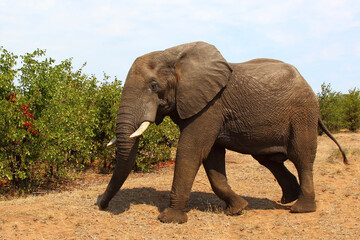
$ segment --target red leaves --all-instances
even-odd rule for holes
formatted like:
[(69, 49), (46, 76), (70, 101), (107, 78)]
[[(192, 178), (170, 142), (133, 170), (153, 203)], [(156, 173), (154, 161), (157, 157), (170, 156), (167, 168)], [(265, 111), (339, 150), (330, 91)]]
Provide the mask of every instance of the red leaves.
[(17, 97), (16, 96), (14, 93), (10, 93), (12, 94), (10, 95), (6, 98), (9, 102), (15, 103), (15, 100), (13, 100)]
[(33, 127), (33, 124), (30, 122), (25, 122), (23, 125), (24, 129), (26, 127)]
[(39, 134), (38, 131), (39, 130), (33, 130), (30, 132), (36, 136)]
[(28, 104), (25, 106), (21, 106), (20, 104), (20, 109), (21, 109), (23, 113), (22, 115), (25, 116), (25, 121), (22, 127), (22, 129), (26, 129), (29, 133), (31, 133), (35, 136), (39, 135), (38, 134), (38, 132), (34, 127), (33, 123), (31, 122), (34, 118), (34, 116), (30, 111), (29, 109), (30, 105)]
[(31, 106), (28, 104), (25, 106), (21, 106), (20, 104), (20, 108), (23, 112), (22, 116), (23, 114), (28, 122), (30, 119), (34, 119), (34, 115), (32, 114), (28, 108)]
[(32, 128), (34, 128), (33, 123), (29, 122), (26, 121), (26, 123), (25, 121), (22, 127), (22, 129), (26, 129), (29, 133), (31, 133), (36, 136), (38, 135), (38, 130), (34, 129)]
[[(30, 108), (30, 104), (26, 104), (25, 106), (20, 105), (20, 107), (19, 111), (22, 112), (22, 115), (25, 116), (25, 121), (23, 124), (22, 129), (26, 129), (29, 133), (31, 133), (35, 136), (39, 135), (38, 130), (34, 129), (34, 126), (32, 122), (34, 120), (34, 116), (31, 112), (29, 108)], [(16, 103), (15, 98), (16, 100), (16, 95), (13, 93), (11, 93), (6, 99), (10, 102), (14, 104)]]

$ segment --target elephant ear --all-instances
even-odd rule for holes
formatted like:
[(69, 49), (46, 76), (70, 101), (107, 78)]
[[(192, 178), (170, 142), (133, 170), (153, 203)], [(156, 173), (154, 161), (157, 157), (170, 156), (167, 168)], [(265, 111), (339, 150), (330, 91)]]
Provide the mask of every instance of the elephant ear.
[(178, 46), (165, 50), (168, 56), (170, 63), (174, 66), (177, 79), (176, 101), (176, 105), (179, 116), (183, 119), (189, 118), (198, 113), (225, 87), (230, 77), (232, 70), (228, 63), (214, 46), (203, 42), (195, 42)]

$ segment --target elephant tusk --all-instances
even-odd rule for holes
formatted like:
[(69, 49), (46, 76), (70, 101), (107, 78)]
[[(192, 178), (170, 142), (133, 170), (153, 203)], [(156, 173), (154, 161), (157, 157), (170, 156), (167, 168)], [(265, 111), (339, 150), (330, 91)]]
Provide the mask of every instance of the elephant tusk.
[(108, 147), (109, 147), (115, 144), (116, 142), (116, 137), (115, 137), (105, 146)]
[(135, 138), (141, 136), (145, 130), (149, 127), (150, 123), (151, 122), (146, 121), (144, 122), (143, 122), (140, 126), (134, 133), (130, 135), (130, 138)]

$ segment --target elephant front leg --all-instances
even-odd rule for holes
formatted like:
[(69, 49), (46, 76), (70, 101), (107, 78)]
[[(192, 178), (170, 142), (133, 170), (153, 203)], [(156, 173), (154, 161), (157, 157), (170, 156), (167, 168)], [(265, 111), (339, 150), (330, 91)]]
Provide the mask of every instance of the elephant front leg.
[(226, 202), (227, 206), (225, 213), (228, 215), (238, 215), (242, 214), (244, 209), (247, 207), (248, 203), (247, 201), (238, 195), (232, 190), (227, 181), (226, 173), (225, 168), (225, 148), (213, 147), (208, 157), (203, 163), (205, 169), (213, 190), (218, 197)]
[(187, 221), (187, 215), (185, 211), (186, 205), (189, 199), (192, 186), (196, 175), (203, 160), (207, 158), (218, 134), (221, 125), (207, 120), (208, 119), (215, 119), (220, 115), (212, 115), (202, 114), (201, 116), (189, 124), (182, 130), (178, 144), (173, 183), (170, 198), (170, 207), (161, 213), (158, 217), (160, 221), (168, 223), (170, 222), (183, 223)]
[(219, 133), (221, 126), (222, 116), (217, 112), (216, 108), (210, 108), (201, 114), (196, 118), (190, 118), (187, 122), (183, 122), (181, 134), (178, 144), (173, 183), (170, 198), (170, 207), (161, 213), (158, 217), (160, 221), (168, 223), (170, 222), (183, 223), (187, 221), (187, 216), (185, 209), (190, 196), (190, 192), (196, 175), (203, 160), (207, 158)]
[(184, 147), (179, 141), (177, 156), (175, 165), (175, 169), (173, 183), (171, 192), (170, 197), (170, 207), (164, 210), (157, 218), (162, 222), (167, 223), (183, 223), (187, 222), (187, 215), (185, 211), (186, 206), (190, 196), (190, 193), (194, 180), (202, 161), (201, 156), (194, 148)]

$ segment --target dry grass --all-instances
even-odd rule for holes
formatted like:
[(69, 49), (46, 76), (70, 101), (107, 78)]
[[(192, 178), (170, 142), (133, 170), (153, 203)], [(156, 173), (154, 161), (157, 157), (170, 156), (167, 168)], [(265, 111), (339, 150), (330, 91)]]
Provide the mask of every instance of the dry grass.
[[(204, 170), (200, 170), (195, 181), (188, 208), (189, 221), (184, 224), (161, 224), (156, 217), (168, 204), (173, 172), (172, 168), (163, 169), (156, 173), (144, 174), (132, 174), (126, 182), (122, 189), (112, 201), (107, 211), (99, 211), (96, 203), (99, 196), (104, 190), (111, 175), (92, 175), (86, 178), (91, 179), (72, 191), (24, 198), (7, 201), (0, 201), (0, 239), (360, 239), (360, 134), (348, 133), (340, 133), (335, 135), (338, 140), (346, 150), (351, 163), (348, 167), (344, 165), (334, 143), (325, 136), (320, 137), (317, 157), (314, 170), (318, 209), (316, 213), (298, 214), (289, 213), (289, 205), (282, 205), (277, 202), (281, 196), (280, 188), (271, 174), (250, 157), (231, 152), (227, 152), (227, 168), (229, 181), (234, 190), (248, 200), (249, 205), (243, 216), (230, 217), (223, 214), (224, 204), (212, 192)], [(289, 168), (294, 171), (292, 164), (287, 162)]]

